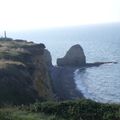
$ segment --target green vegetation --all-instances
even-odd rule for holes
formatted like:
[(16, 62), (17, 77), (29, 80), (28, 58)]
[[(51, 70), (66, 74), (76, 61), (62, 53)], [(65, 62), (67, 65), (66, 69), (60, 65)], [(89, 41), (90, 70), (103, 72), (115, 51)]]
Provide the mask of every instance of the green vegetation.
[[(32, 87), (32, 77), (29, 71), (29, 67), (33, 66), (33, 64), (31, 61), (29, 51), (26, 49), (24, 49), (24, 46), (28, 46), (34, 43), (31, 43), (26, 41), (20, 40), (17, 41), (10, 38), (0, 38), (0, 105), (5, 103), (12, 104), (27, 104), (33, 102), (31, 101), (35, 101), (34, 99), (38, 98), (37, 95), (37, 94), (33, 88)], [(29, 66), (27, 65), (30, 64)]]
[(29, 52), (23, 48), (26, 46), (29, 46), (33, 44), (33, 43), (22, 40), (20, 41), (21, 40), (16, 41), (18, 40), (14, 40), (10, 38), (0, 38), (0, 59), (3, 59), (17, 61), (22, 61), (23, 63), (24, 57), (29, 55)]
[(64, 119), (60, 119), (56, 117), (53, 115), (48, 115), (50, 116), (43, 114), (45, 113), (34, 113), (26, 111), (23, 111), (16, 108), (12, 109), (14, 108), (7, 108), (5, 109), (1, 109), (0, 112), (0, 120), (62, 120)]
[(0, 109), (0, 120), (120, 120), (120, 105), (114, 104), (103, 104), (91, 101), (92, 100), (74, 100), (72, 101), (57, 102), (53, 101), (41, 102), (37, 102), (28, 106), (20, 106), (11, 108), (11, 107), (8, 108), (4, 108)]
[(84, 100), (69, 101), (61, 102), (53, 102), (37, 103), (33, 104), (30, 108), (31, 111), (38, 112), (43, 112), (49, 115), (55, 115), (63, 118), (67, 120), (120, 120), (120, 105), (112, 104), (103, 104), (91, 101), (92, 100), (86, 100), (82, 99)]

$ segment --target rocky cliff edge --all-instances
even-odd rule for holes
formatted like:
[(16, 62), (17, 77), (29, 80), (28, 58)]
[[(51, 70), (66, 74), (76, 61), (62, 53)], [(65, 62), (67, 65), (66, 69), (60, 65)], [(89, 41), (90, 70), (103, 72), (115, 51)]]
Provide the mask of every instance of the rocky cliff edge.
[(28, 42), (24, 40), (13, 40), (9, 38), (6, 39), (0, 38), (0, 104), (8, 103), (13, 104), (27, 104), (36, 101), (37, 99), (41, 100), (46, 99), (53, 99), (53, 94), (51, 85), (51, 81), (49, 75), (48, 68), (52, 66), (51, 57), (50, 52), (46, 49), (44, 44), (36, 44), (32, 42)]

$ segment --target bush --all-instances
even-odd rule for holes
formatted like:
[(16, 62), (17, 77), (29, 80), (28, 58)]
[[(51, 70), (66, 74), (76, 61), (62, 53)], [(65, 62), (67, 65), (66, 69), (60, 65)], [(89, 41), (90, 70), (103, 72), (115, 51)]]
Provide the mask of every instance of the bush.
[(13, 120), (12, 115), (11, 117), (11, 112), (5, 111), (0, 111), (0, 120)]
[(91, 101), (92, 100), (77, 100), (75, 101), (56, 102), (49, 102), (39, 103), (39, 102), (34, 104), (30, 106), (30, 110), (34, 111), (35, 112), (43, 112), (50, 115), (50, 114), (55, 115), (61, 117), (65, 119), (74, 120), (118, 120), (120, 119), (120, 115), (119, 110), (120, 112), (120, 105), (110, 104), (103, 104)]

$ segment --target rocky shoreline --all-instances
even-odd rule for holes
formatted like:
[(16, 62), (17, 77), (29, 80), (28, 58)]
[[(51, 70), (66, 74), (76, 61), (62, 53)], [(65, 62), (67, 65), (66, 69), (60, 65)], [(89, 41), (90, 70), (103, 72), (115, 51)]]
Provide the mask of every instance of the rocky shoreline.
[(84, 98), (82, 93), (76, 89), (76, 86), (74, 78), (74, 72), (76, 69), (77, 68), (67, 67), (63, 67), (55, 66), (51, 68), (51, 75), (53, 90), (55, 94), (55, 98), (58, 100), (61, 100), (74, 99)]
[(58, 100), (66, 100), (79, 99), (84, 98), (84, 96), (80, 90), (77, 90), (76, 83), (75, 84), (74, 74), (75, 70), (82, 68), (85, 69), (91, 67), (99, 67), (100, 65), (112, 63), (115, 64), (117, 64), (117, 62), (97, 62), (93, 63), (86, 63), (86, 65), (85, 66), (77, 67), (66, 67), (56, 66), (52, 66), (50, 70), (50, 74), (52, 82), (53, 91), (55, 94), (55, 99)]
[(76, 85), (74, 78), (74, 72), (76, 69), (85, 68), (85, 69), (91, 67), (99, 67), (100, 65), (112, 63), (115, 64), (118, 62), (98, 62), (90, 63), (86, 63), (86, 57), (82, 48), (79, 44), (76, 44), (69, 49), (66, 54), (63, 58), (58, 58), (57, 61), (57, 65), (59, 66), (54, 66), (52, 67), (50, 72), (52, 81), (53, 90), (56, 96), (55, 96), (57, 99), (58, 100), (75, 99), (84, 98), (84, 96), (79, 89), (78, 91)]

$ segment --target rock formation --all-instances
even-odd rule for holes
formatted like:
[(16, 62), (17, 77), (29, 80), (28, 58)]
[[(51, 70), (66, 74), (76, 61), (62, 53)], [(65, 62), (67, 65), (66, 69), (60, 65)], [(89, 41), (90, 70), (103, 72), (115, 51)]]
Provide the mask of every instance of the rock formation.
[[(52, 65), (51, 56), (49, 51), (46, 49), (45, 48), (45, 47), (41, 47), (41, 43), (40, 45), (40, 48), (36, 49), (36, 48), (35, 46), (36, 51), (38, 50), (39, 52), (35, 52), (37, 53), (35, 55), (34, 52), (33, 52), (32, 56), (33, 54), (32, 59), (32, 63), (34, 64), (35, 68), (34, 73), (33, 71), (34, 87), (38, 93), (39, 97), (46, 99), (51, 99), (53, 95), (52, 90), (51, 82), (50, 77), (48, 71), (50, 66), (51, 67)], [(40, 50), (40, 49), (42, 48), (43, 52), (41, 55)], [(32, 49), (33, 51), (34, 51), (34, 49)]]
[(8, 103), (13, 104), (27, 104), (33, 102), (37, 99), (53, 99), (53, 95), (50, 77), (49, 74), (49, 66), (52, 66), (51, 57), (50, 52), (46, 49), (44, 44), (36, 44), (34, 43), (21, 40), (17, 40), (7, 39), (5, 40), (1, 38), (0, 41), (0, 104)]
[[(77, 91), (76, 92), (76, 87), (73, 78), (73, 72), (76, 68), (77, 67), (90, 67), (97, 66), (108, 63), (114, 63), (112, 62), (104, 62), (86, 63), (86, 58), (84, 54), (84, 52), (81, 46), (77, 44), (77, 45), (72, 46), (63, 58), (59, 58), (57, 61), (58, 66), (53, 66), (52, 63), (52, 59), (50, 53), (46, 48), (44, 44), (36, 44), (32, 42), (28, 42), (24, 40), (14, 40), (6, 38), (7, 39), (0, 38), (0, 105), (8, 103), (13, 104), (28, 104), (36, 101), (37, 99), (41, 100), (45, 99), (45, 100), (57, 98), (58, 100), (73, 99), (77, 98), (82, 97), (82, 94)], [(65, 66), (71, 66), (69, 67), (63, 67)], [(57, 67), (59, 66), (64, 66), (62, 67)]]
[(84, 52), (82, 48), (79, 44), (77, 44), (71, 47), (63, 58), (58, 58), (57, 61), (57, 65), (60, 66), (73, 66), (71, 67), (76, 66), (78, 67), (79, 66), (84, 66), (86, 63), (86, 58)]

